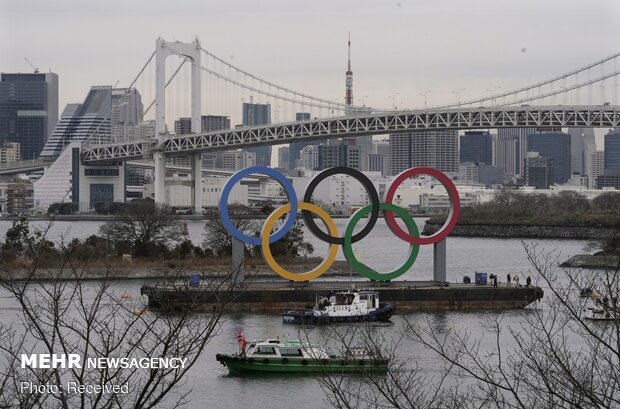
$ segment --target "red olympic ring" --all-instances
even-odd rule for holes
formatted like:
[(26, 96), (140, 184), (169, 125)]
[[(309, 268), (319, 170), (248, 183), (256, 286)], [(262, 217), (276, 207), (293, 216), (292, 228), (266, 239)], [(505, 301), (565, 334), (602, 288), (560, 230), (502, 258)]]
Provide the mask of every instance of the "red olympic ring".
[(433, 177), (441, 183), (448, 193), (450, 201), (450, 208), (448, 217), (441, 229), (431, 236), (425, 237), (414, 237), (405, 232), (397, 223), (392, 211), (384, 211), (384, 217), (390, 230), (401, 239), (412, 244), (423, 245), (432, 244), (440, 241), (446, 238), (456, 225), (460, 215), (460, 199), (456, 187), (447, 175), (433, 168), (427, 167), (416, 167), (401, 172), (392, 182), (386, 192), (384, 202), (391, 205), (396, 191), (402, 182), (411, 177), (417, 175), (425, 174)]

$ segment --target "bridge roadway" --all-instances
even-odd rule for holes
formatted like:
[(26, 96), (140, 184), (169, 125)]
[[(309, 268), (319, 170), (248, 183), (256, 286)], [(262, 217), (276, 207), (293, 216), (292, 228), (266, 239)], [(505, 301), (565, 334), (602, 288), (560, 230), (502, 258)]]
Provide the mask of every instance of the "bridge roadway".
[(137, 140), (105, 145), (84, 145), (82, 149), (82, 160), (87, 163), (115, 160), (128, 160), (149, 156), (155, 151), (161, 151), (169, 157), (206, 151), (243, 148), (254, 146), (283, 144), (297, 141), (392, 133), (401, 133), (419, 130), (472, 129), (528, 127), (620, 127), (620, 105), (603, 105), (601, 106), (532, 106), (485, 108), (468, 108), (385, 112), (362, 115), (322, 119), (252, 127), (241, 127), (236, 129), (169, 137), (159, 146), (155, 138), (147, 140)]

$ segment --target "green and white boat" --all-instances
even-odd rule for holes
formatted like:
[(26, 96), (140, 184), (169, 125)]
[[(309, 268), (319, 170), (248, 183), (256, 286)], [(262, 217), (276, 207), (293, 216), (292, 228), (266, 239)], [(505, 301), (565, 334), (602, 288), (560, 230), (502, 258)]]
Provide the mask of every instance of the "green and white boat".
[(335, 373), (375, 372), (379, 373), (387, 371), (388, 359), (371, 355), (361, 348), (350, 349), (343, 356), (330, 355), (322, 348), (312, 347), (306, 342), (295, 340), (267, 339), (269, 340), (250, 343), (246, 351), (245, 338), (240, 338), (238, 333), (238, 338), (240, 346), (240, 352), (235, 354), (217, 354), (215, 359), (228, 368), (231, 373), (322, 373), (326, 372)]

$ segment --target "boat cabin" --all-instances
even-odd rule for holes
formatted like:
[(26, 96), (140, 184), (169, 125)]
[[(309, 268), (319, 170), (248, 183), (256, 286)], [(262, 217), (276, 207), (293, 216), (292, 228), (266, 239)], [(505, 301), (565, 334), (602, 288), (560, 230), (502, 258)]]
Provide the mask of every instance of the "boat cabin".
[(377, 291), (345, 291), (341, 292), (337, 292), (331, 293), (328, 297), (323, 299), (317, 303), (319, 308), (324, 310), (330, 307), (335, 310), (344, 309), (342, 308), (349, 309), (353, 307), (357, 310), (363, 310), (368, 311), (374, 309), (379, 308), (379, 296)]
[(296, 340), (286, 341), (281, 341), (278, 339), (268, 339), (270, 340), (256, 342), (255, 340), (250, 344), (246, 352), (246, 357), (263, 358), (293, 358), (297, 357), (302, 358), (308, 358), (321, 359), (330, 357), (325, 351), (319, 348), (310, 347), (308, 343)]

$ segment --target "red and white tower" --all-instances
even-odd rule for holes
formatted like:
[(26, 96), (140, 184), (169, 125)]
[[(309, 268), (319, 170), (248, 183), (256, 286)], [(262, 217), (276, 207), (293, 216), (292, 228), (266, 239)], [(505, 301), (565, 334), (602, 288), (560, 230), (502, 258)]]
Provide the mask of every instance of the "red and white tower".
[(353, 105), (353, 74), (351, 68), (351, 45), (350, 34), (349, 32), (348, 49), (348, 68), (346, 72), (346, 86), (345, 103), (348, 107)]

